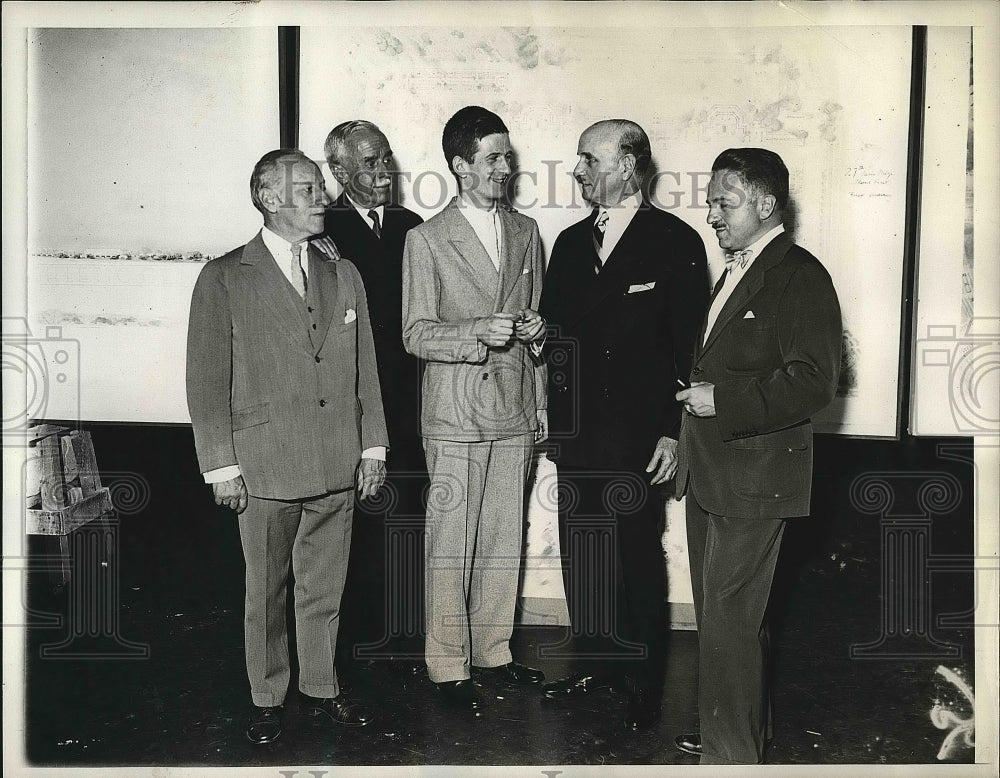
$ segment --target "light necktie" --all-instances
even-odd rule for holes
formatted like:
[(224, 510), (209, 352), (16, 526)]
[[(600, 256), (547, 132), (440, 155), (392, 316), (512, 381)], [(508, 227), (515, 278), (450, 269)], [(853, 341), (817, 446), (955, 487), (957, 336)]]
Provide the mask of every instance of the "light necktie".
[(367, 215), (372, 221), (372, 230), (377, 239), (381, 237), (381, 226), (378, 212), (374, 209), (370, 209)]
[(753, 253), (750, 249), (744, 249), (726, 255), (726, 260), (727, 268), (732, 267), (737, 267), (741, 270), (744, 270)]
[(291, 245), (292, 260), (291, 261), (291, 281), (293, 286), (300, 297), (305, 298), (306, 290), (306, 277), (301, 265), (301, 257), (302, 243), (296, 243)]
[(593, 226), (593, 236), (595, 247), (595, 254), (594, 267), (595, 273), (600, 273), (603, 267), (601, 256), (601, 251), (605, 234), (607, 222), (609, 217), (607, 211), (600, 209)]

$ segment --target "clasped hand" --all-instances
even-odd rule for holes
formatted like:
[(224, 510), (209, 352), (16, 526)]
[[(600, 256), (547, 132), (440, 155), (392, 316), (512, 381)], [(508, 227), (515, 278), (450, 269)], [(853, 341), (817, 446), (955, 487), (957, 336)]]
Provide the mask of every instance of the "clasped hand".
[(501, 348), (507, 346), (515, 336), (521, 343), (529, 343), (537, 341), (541, 336), (544, 330), (544, 321), (539, 313), (529, 308), (524, 308), (516, 314), (510, 313), (496, 313), (479, 320), (474, 331), (477, 338), (487, 346), (495, 348)]

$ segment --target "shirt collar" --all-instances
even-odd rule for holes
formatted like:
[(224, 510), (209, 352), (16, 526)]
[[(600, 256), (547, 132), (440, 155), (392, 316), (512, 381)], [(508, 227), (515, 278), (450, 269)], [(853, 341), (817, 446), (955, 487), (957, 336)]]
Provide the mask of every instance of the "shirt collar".
[(367, 208), (356, 203), (345, 190), (345, 198), (370, 226), (372, 225), (372, 221), (368, 215), (370, 210), (374, 210), (378, 214), (380, 225), (384, 225), (384, 205), (379, 205), (372, 208)]
[(783, 223), (780, 223), (762, 236), (746, 249), (751, 252), (748, 263), (752, 263), (755, 258), (776, 238), (785, 231)]
[[(288, 241), (264, 225), (261, 231), (261, 236), (266, 247), (275, 259), (279, 261), (290, 256), (292, 244)], [(302, 241), (303, 246), (307, 245), (307, 241)]]
[(616, 205), (610, 206), (597, 205), (598, 212), (603, 211), (607, 211), (609, 218), (609, 227), (611, 223), (620, 224), (628, 224), (632, 218), (642, 205), (642, 199), (641, 192), (637, 191), (624, 199)]

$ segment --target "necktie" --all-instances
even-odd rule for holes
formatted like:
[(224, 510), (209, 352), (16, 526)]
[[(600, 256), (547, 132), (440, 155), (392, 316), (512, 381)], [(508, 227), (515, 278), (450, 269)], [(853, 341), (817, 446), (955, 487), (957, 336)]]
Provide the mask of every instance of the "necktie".
[(377, 239), (381, 237), (381, 227), (378, 212), (374, 209), (369, 209), (367, 216), (373, 221), (372, 230)]
[(291, 273), (290, 273), (292, 284), (299, 296), (305, 299), (306, 289), (306, 277), (300, 262), (302, 243), (296, 243), (291, 245), (292, 260), (291, 263)]
[(727, 254), (726, 259), (727, 268), (731, 266), (735, 266), (742, 270), (745, 269), (746, 266), (753, 253), (751, 250), (745, 249)]
[(601, 259), (601, 253), (607, 222), (609, 217), (607, 212), (601, 208), (593, 226), (593, 237), (595, 245), (595, 273), (600, 273), (603, 267)]

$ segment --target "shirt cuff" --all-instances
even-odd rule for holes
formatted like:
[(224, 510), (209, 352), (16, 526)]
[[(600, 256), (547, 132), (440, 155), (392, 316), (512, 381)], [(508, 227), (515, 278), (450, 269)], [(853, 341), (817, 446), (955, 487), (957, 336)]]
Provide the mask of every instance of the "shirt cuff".
[(203, 474), (206, 483), (211, 484), (224, 482), (239, 477), (241, 473), (239, 465), (230, 465), (208, 471)]
[(375, 446), (362, 451), (361, 456), (362, 459), (372, 459), (382, 461), (386, 461), (387, 446)]

